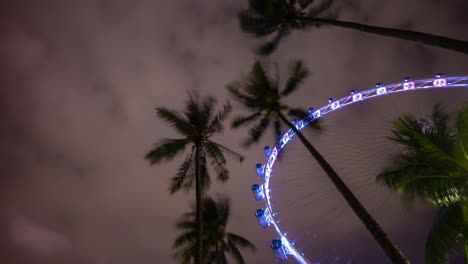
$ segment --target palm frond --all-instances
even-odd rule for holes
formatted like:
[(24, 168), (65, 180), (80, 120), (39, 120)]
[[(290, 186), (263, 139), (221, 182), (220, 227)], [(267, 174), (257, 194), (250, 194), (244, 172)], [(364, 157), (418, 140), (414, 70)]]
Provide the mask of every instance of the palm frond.
[(186, 158), (179, 168), (176, 176), (171, 179), (170, 190), (169, 188), (170, 194), (173, 194), (181, 189), (186, 181), (188, 177), (193, 177), (193, 172), (192, 170), (192, 175), (188, 175), (191, 171), (191, 169), (193, 165), (193, 157), (194, 151), (192, 151)]
[(243, 237), (232, 233), (227, 233), (227, 239), (237, 246), (241, 248), (248, 249), (255, 252), (256, 248), (250, 241)]
[(178, 132), (182, 135), (189, 137), (193, 128), (191, 126), (183, 117), (180, 113), (176, 112), (177, 111), (170, 110), (164, 107), (160, 107), (155, 109), (158, 116), (160, 118), (163, 120), (172, 127)]
[(162, 161), (171, 160), (179, 153), (184, 151), (187, 146), (191, 141), (187, 139), (163, 139), (155, 145), (154, 149), (146, 154), (145, 159), (149, 160), (151, 164), (156, 164)]
[(227, 147), (215, 142), (211, 141), (208, 141), (218, 147), (222, 152), (234, 158), (240, 160), (238, 161), (243, 162), (244, 158), (245, 157), (241, 154), (234, 151)]
[(227, 112), (218, 114), (218, 115), (214, 115), (214, 113), (216, 109), (217, 101), (214, 97), (210, 96), (205, 96), (201, 102), (201, 123), (202, 121), (204, 128), (205, 126), (208, 130), (210, 123), (211, 125), (211, 119), (215, 116), (215, 118), (220, 116), (220, 114), (224, 115), (229, 114), (230, 110), (231, 112), (230, 105), (225, 105), (225, 109), (222, 110), (222, 112), (227, 110)]
[(195, 231), (189, 231), (191, 232), (186, 232), (178, 235), (173, 244), (174, 249), (175, 248), (179, 248), (185, 246), (194, 244), (196, 236)]
[(249, 131), (249, 138), (245, 140), (243, 145), (247, 147), (259, 141), (259, 140), (266, 130), (270, 123), (270, 119), (268, 116), (264, 116), (258, 123), (256, 126), (252, 127)]
[[(201, 175), (201, 185), (202, 191), (204, 191), (208, 190), (211, 184), (211, 181), (207, 166), (206, 157), (202, 154), (201, 156), (200, 154), (199, 167)], [(190, 172), (189, 177), (186, 178), (184, 182), (182, 187), (188, 192), (192, 190), (195, 185), (195, 164), (193, 164), (190, 169), (189, 174)]]
[(191, 245), (179, 249), (173, 254), (173, 258), (180, 261), (181, 264), (190, 264), (192, 259), (193, 257), (194, 259), (195, 251), (195, 245)]
[(463, 239), (463, 222), (464, 217), (462, 212), (461, 205), (457, 203), (441, 209), (438, 214), (426, 240), (426, 263), (431, 264), (447, 263), (449, 255), (459, 251), (461, 243), (457, 240)]
[[(233, 233), (226, 233), (226, 224), (229, 218), (230, 208), (229, 198), (222, 196), (216, 199), (206, 195), (203, 199), (204, 234), (203, 243), (203, 254), (204, 258), (207, 263), (227, 263), (226, 253), (231, 254), (235, 260), (239, 263), (244, 263), (239, 248), (246, 249), (255, 250), (255, 247), (246, 239)], [(177, 223), (177, 229), (183, 231), (176, 239), (174, 243), (174, 248), (178, 249), (174, 255), (178, 259), (182, 261), (186, 260), (190, 261), (193, 257), (195, 252), (195, 232), (196, 228), (195, 219), (195, 209), (192, 204), (192, 211), (183, 215), (183, 216)], [(218, 254), (216, 254), (216, 244), (218, 249)]]
[(432, 203), (443, 205), (457, 201), (463, 196), (464, 190), (464, 185), (465, 178), (458, 173), (458, 168), (446, 163), (431, 159), (426, 156), (415, 153), (400, 153), (392, 158), (389, 164), (377, 177), (377, 181), (386, 186), (402, 193), (405, 198), (413, 199), (417, 195), (422, 197)]
[(304, 109), (300, 108), (290, 108), (287, 114), (290, 116), (294, 117), (298, 119), (303, 119), (307, 118), (309, 112)]
[(199, 133), (203, 133), (205, 132), (210, 119), (211, 118), (217, 102), (215, 98), (211, 96), (206, 96), (202, 98), (197, 90), (188, 91), (188, 100), (187, 98), (184, 114), (189, 123), (193, 126), (194, 131)]
[(223, 109), (216, 114), (209, 123), (207, 127), (207, 133), (209, 134), (218, 133), (222, 132), (224, 127), (223, 123), (232, 111), (232, 107), (228, 101), (223, 107)]
[(457, 136), (457, 140), (455, 148), (456, 149), (455, 154), (458, 160), (460, 160), (464, 169), (468, 171), (468, 103), (465, 103), (458, 111), (455, 117), (455, 129)]
[(257, 48), (255, 53), (261, 56), (267, 56), (272, 54), (278, 47), (280, 42), (290, 34), (292, 32), (287, 28), (282, 28), (278, 30), (277, 31), (274, 37), (269, 41), (268, 41), (261, 45)]
[(232, 83), (227, 85), (226, 87), (231, 97), (234, 100), (238, 102), (248, 109), (257, 109), (258, 107), (257, 99), (244, 93), (241, 89), (242, 86), (240, 82), (234, 82)]
[(253, 66), (249, 75), (248, 76), (248, 80), (247, 85), (243, 86), (245, 87), (244, 91), (253, 96), (260, 97), (265, 96), (265, 92), (271, 90), (271, 85), (273, 82), (270, 77), (267, 73), (260, 61), (256, 61)]
[(298, 60), (291, 63), (291, 64), (289, 72), (289, 76), (284, 89), (281, 93), (281, 96), (285, 97), (292, 93), (292, 92), (296, 91), (303, 82), (309, 75), (309, 71), (308, 70), (304, 65), (302, 61)]
[[(433, 160), (438, 160), (444, 162), (450, 162), (455, 163), (459, 162), (450, 154), (451, 145), (448, 134), (445, 134), (446, 140), (441, 140), (442, 136), (431, 136), (429, 140), (428, 136), (418, 124), (413, 116), (404, 116), (398, 119), (394, 124), (395, 129), (392, 130), (393, 137), (388, 138), (400, 144), (409, 149), (409, 151), (416, 151), (427, 157), (429, 157)], [(436, 138), (440, 139), (434, 142)]]
[(261, 115), (261, 111), (258, 111), (248, 116), (238, 116), (234, 118), (231, 124), (231, 125), (233, 128), (237, 128), (241, 126), (248, 125), (252, 122), (256, 121)]
[(208, 157), (211, 159), (211, 164), (214, 168), (217, 175), (217, 179), (222, 182), (226, 181), (229, 177), (229, 172), (226, 168), (226, 161), (225, 157), (223, 153), (216, 145), (211, 142), (207, 142), (204, 144), (204, 148)]
[(236, 245), (232, 243), (232, 242), (228, 240), (228, 244), (227, 242), (228, 248), (227, 246), (228, 250), (226, 251), (228, 251), (236, 262), (236, 263), (241, 264), (245, 264), (245, 261), (242, 255), (239, 250), (236, 246)]

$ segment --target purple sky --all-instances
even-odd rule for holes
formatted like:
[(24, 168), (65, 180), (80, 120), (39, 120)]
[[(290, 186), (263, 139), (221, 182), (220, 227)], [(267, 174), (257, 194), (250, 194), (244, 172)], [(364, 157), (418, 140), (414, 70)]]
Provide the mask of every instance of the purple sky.
[[(188, 209), (193, 194), (179, 193), (170, 197), (167, 190), (169, 178), (174, 175), (178, 161), (152, 168), (143, 159), (144, 155), (159, 138), (174, 136), (171, 130), (154, 117), (154, 106), (166, 106), (177, 109), (183, 105), (185, 90), (194, 88), (217, 96), (223, 102), (226, 98), (225, 84), (239, 79), (248, 72), (255, 57), (251, 51), (258, 42), (240, 32), (235, 15), (248, 2), (239, 0), (159, 1), (88, 0), (84, 1), (50, 0), (9, 0), (0, 2), (0, 116), (2, 123), (0, 134), (0, 171), (0, 258), (4, 264), (68, 264), (173, 263), (171, 245), (177, 233), (174, 227), (175, 220)], [(293, 34), (268, 61), (278, 63), (282, 72), (290, 59), (303, 58), (313, 74), (290, 102), (302, 106), (323, 105), (328, 97), (345, 95), (350, 89), (368, 88), (378, 81), (395, 82), (408, 75), (418, 78), (428, 77), (441, 70), (451, 76), (468, 74), (468, 56), (397, 40), (331, 28), (317, 30)], [(361, 1), (343, 0), (341, 19), (391, 27), (405, 28), (468, 40), (468, 4), (465, 0)], [(247, 151), (238, 146), (246, 130), (228, 131), (217, 140), (246, 155), (247, 159), (242, 165), (230, 162), (232, 177), (224, 186), (214, 185), (211, 193), (228, 193), (232, 201), (232, 216), (229, 229), (250, 239), (259, 249), (256, 254), (245, 253), (247, 263), (274, 263), (268, 244), (274, 236), (271, 230), (259, 230), (252, 213), (261, 205), (253, 201), (249, 187), (256, 182), (254, 164), (263, 160), (262, 146), (272, 142), (271, 133), (257, 146)], [(388, 219), (383, 209), (369, 202), (377, 198), (364, 195), (378, 192), (366, 186), (361, 193), (391, 233), (415, 259), (414, 263), (421, 263), (421, 246), (405, 242), (405, 230), (414, 230), (423, 216), (431, 215), (427, 208), (408, 214), (415, 217), (409, 226), (404, 224), (407, 219), (400, 208), (394, 219)], [(360, 255), (386, 261), (374, 244), (366, 253), (361, 244), (351, 242), (369, 239), (359, 224), (337, 221), (336, 230), (348, 230), (340, 240), (351, 241), (346, 252), (365, 252)], [(466, 100), (466, 94), (458, 91), (440, 96), (445, 102)], [(324, 206), (329, 202), (347, 210), (340, 199), (331, 198), (320, 201)], [(437, 93), (414, 97), (418, 104), (430, 104), (424, 101)], [(331, 236), (315, 243), (334, 244), (338, 238)], [(296, 234), (302, 232), (301, 224), (289, 223)], [(413, 234), (414, 240), (421, 242), (423, 228)], [(355, 111), (376, 110), (376, 104)], [(292, 221), (302, 215), (295, 213), (287, 220)], [(399, 201), (393, 193), (392, 208)], [(311, 212), (313, 205), (304, 209)], [(334, 228), (317, 226), (324, 230)]]

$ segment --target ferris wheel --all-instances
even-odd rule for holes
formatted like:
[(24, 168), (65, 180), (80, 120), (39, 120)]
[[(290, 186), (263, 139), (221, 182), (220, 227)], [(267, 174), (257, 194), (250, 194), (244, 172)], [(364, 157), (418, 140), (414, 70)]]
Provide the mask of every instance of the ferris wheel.
[[(287, 237), (287, 233), (282, 229), (277, 217), (275, 209), (272, 203), (272, 195), (270, 185), (273, 179), (280, 177), (287, 177), (284, 175), (272, 174), (273, 168), (279, 156), (279, 154), (294, 137), (295, 132), (291, 129), (284, 133), (279, 141), (273, 147), (265, 146), (263, 151), (266, 157), (264, 165), (260, 163), (256, 164), (256, 172), (261, 182), (250, 186), (256, 201), (263, 201), (265, 204), (263, 208), (256, 210), (255, 215), (258, 222), (261, 228), (273, 228), (278, 236), (271, 241), (270, 246), (274, 253), (277, 259), (281, 262), (287, 261), (290, 256), (302, 264), (310, 264), (314, 263), (298, 248), (292, 240)], [(317, 119), (322, 118), (329, 113), (341, 110), (350, 105), (357, 104), (372, 98), (380, 97), (402, 92), (431, 89), (436, 88), (440, 89), (457, 88), (468, 88), (468, 76), (454, 77), (446, 77), (443, 73), (438, 73), (434, 78), (417, 80), (412, 80), (410, 77), (404, 78), (403, 82), (386, 85), (378, 82), (374, 88), (362, 91), (351, 90), (350, 94), (339, 99), (329, 98), (328, 104), (316, 109), (310, 107), (308, 117), (302, 120), (292, 120), (292, 122), (298, 130), (301, 130)], [(281, 197), (276, 197), (276, 199), (281, 199)]]

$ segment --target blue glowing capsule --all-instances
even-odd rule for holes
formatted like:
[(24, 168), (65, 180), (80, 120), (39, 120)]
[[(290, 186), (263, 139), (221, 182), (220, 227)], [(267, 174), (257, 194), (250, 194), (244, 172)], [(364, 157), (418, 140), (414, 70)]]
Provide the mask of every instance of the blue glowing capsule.
[(255, 184), (253, 185), (252, 185), (251, 189), (254, 195), (255, 200), (260, 201), (264, 199), (264, 195), (262, 191), (262, 189), (259, 184)]
[(282, 247), (282, 243), (280, 239), (275, 239), (273, 240), (272, 240), (271, 244), (271, 248), (273, 249), (277, 249)]
[(356, 92), (357, 94), (357, 90), (353, 89), (350, 91), (351, 96), (352, 94), (353, 96)]
[(378, 88), (383, 86), (383, 84), (379, 82), (378, 83), (377, 82), (375, 86)]
[(330, 97), (328, 100), (329, 103), (332, 103), (334, 100), (334, 98)]
[(281, 239), (273, 239), (270, 245), (277, 259), (281, 262), (283, 262), (287, 260), (287, 255), (285, 250), (283, 247)]
[(262, 164), (258, 163), (256, 165), (256, 169), (257, 173), (260, 178), (264, 178), (264, 168)]
[(439, 73), (435, 75), (436, 79), (434, 79), (433, 84), (434, 86), (439, 87), (445, 87), (447, 84), (447, 80), (445, 78), (445, 74), (441, 73)]
[(268, 158), (270, 156), (271, 152), (271, 148), (269, 146), (265, 146), (264, 149), (265, 156)]
[(256, 209), (255, 215), (259, 224), (261, 228), (266, 228), (270, 225), (269, 224), (266, 218), (265, 214), (265, 210), (263, 209), (258, 209), (257, 211)]
[(403, 86), (404, 90), (414, 89), (415, 87), (415, 86), (414, 82), (413, 82), (411, 77), (405, 77), (404, 80)]

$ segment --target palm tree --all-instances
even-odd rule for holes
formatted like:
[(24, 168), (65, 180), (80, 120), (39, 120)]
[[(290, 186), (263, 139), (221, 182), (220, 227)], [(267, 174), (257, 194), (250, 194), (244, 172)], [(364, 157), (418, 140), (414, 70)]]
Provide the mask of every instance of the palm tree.
[(386, 186), (398, 191), (408, 198), (421, 197), (439, 209), (436, 218), (426, 241), (426, 263), (446, 263), (450, 254), (456, 252), (464, 246), (465, 258), (468, 264), (468, 202), (467, 198), (468, 162), (468, 103), (461, 107), (455, 118), (454, 128), (449, 127), (449, 115), (445, 113), (439, 104), (435, 105), (429, 118), (417, 118), (412, 115), (405, 115), (397, 119), (393, 125), (392, 136), (388, 138), (402, 146), (402, 152), (394, 156), (386, 169), (378, 175), (377, 180)]
[(241, 28), (244, 32), (249, 33), (257, 37), (265, 37), (277, 33), (270, 41), (260, 47), (257, 51), (260, 55), (267, 55), (271, 53), (275, 50), (282, 39), (288, 35), (294, 30), (303, 30), (311, 27), (332, 26), (351, 29), (363, 32), (402, 39), (416, 42), (460, 52), (468, 54), (468, 42), (460, 40), (425, 33), (391, 28), (373, 26), (364, 24), (336, 20), (337, 16), (336, 10), (333, 6), (333, 0), (323, 0), (319, 1), (307, 0), (249, 0), (249, 7), (239, 12), (239, 20)]
[[(235, 261), (240, 264), (246, 263), (245, 262), (239, 249), (248, 249), (254, 251), (256, 250), (255, 246), (249, 241), (243, 237), (226, 231), (227, 224), (229, 219), (230, 211), (229, 199), (222, 197), (216, 201), (210, 197), (204, 197), (203, 218), (205, 219), (204, 224), (203, 248), (205, 259), (205, 263), (210, 263), (223, 264), (228, 263), (225, 253), (230, 254)], [(196, 227), (194, 219), (196, 213), (193, 211), (183, 215), (183, 217), (178, 221), (176, 226), (181, 232), (177, 237), (174, 243), (174, 247), (176, 250), (175, 257), (183, 263), (189, 263), (194, 256), (194, 250), (193, 243), (195, 235)]]
[(195, 263), (201, 264), (203, 259), (201, 242), (203, 230), (202, 199), (203, 192), (209, 187), (210, 181), (209, 172), (206, 160), (210, 160), (219, 181), (224, 182), (229, 179), (229, 172), (226, 168), (226, 160), (225, 153), (237, 158), (242, 162), (243, 158), (241, 155), (218, 143), (212, 141), (211, 137), (223, 131), (223, 123), (229, 115), (232, 109), (229, 103), (225, 104), (221, 111), (215, 112), (217, 103), (216, 99), (209, 96), (201, 98), (197, 92), (191, 92), (185, 105), (185, 109), (181, 112), (161, 107), (156, 108), (157, 115), (177, 132), (182, 137), (175, 139), (163, 139), (155, 145), (153, 149), (147, 153), (146, 158), (152, 165), (171, 160), (189, 148), (188, 153), (179, 168), (176, 176), (171, 179), (170, 192), (172, 194), (182, 189), (188, 191), (192, 189), (195, 180), (196, 212), (197, 212), (196, 219), (197, 226)]
[(231, 125), (235, 128), (242, 126), (246, 126), (256, 122), (249, 130), (249, 137), (245, 143), (248, 145), (257, 142), (264, 133), (272, 121), (276, 131), (280, 126), (280, 122), (286, 125), (293, 130), (310, 153), (317, 161), (347, 202), (388, 256), (395, 263), (410, 263), (403, 254), (397, 247), (388, 237), (379, 225), (367, 211), (327, 161), (291, 122), (286, 118), (285, 114), (295, 116), (303, 111), (287, 106), (282, 100), (292, 93), (295, 92), (308, 75), (308, 71), (300, 61), (295, 61), (291, 66), (289, 76), (282, 90), (280, 91), (278, 78), (273, 78), (268, 75), (260, 63), (256, 62), (247, 78), (247, 81), (234, 83), (227, 87), (233, 99), (245, 106), (251, 115), (236, 117)]

